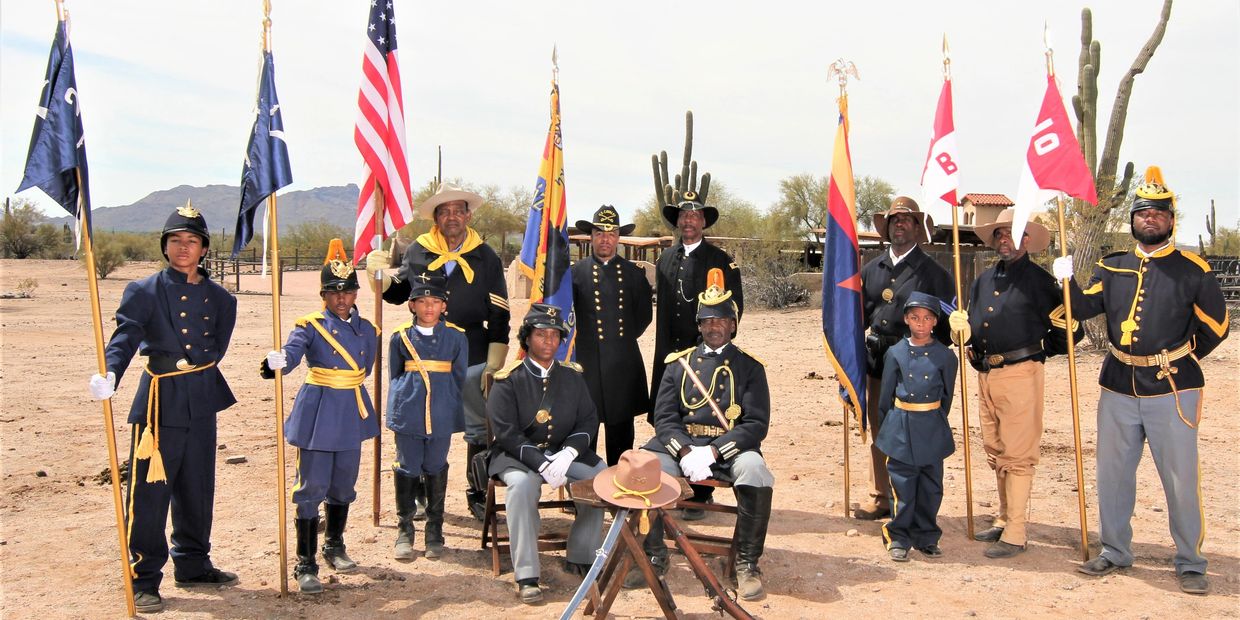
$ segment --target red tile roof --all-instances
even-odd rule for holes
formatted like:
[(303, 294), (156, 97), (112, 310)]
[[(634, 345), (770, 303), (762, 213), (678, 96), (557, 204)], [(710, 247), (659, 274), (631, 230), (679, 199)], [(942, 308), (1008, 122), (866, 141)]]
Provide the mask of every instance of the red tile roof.
[(1002, 194), (969, 193), (964, 196), (964, 199), (969, 201), (976, 206), (992, 206), (1005, 207), (1014, 206), (1014, 202), (1009, 198)]

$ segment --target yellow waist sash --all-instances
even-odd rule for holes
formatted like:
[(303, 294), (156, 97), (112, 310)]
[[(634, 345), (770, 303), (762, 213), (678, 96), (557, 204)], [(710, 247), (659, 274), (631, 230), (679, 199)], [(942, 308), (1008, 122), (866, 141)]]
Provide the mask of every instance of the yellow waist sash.
[(331, 369), (311, 367), (305, 381), (307, 384), (341, 390), (352, 389), (355, 394), (359, 414), (362, 419), (367, 419), (369, 415), (362, 395), (361, 386), (365, 383), (366, 374), (364, 370), (339, 369)]
[(940, 410), (941, 405), (941, 401), (936, 401), (928, 403), (908, 403), (896, 397), (895, 402), (896, 407), (909, 412), (927, 412)]
[(415, 360), (405, 360), (403, 369), (407, 372), (415, 372), (421, 369), (430, 372), (450, 373), (452, 370), (452, 363), (448, 361), (428, 360), (421, 360), (420, 364)]

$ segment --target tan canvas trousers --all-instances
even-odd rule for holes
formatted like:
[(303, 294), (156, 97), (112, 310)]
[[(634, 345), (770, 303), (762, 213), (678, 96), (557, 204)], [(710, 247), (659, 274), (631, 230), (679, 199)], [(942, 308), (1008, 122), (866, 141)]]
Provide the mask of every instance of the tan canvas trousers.
[(1033, 476), (1040, 457), (1040, 442), (1043, 424), (1044, 364), (1036, 361), (1026, 361), (978, 373), (981, 427), (987, 462), (995, 472), (999, 495), (999, 513), (993, 526), (1004, 528), (1002, 541), (1016, 545), (1024, 545), (1026, 541), (1026, 523)]

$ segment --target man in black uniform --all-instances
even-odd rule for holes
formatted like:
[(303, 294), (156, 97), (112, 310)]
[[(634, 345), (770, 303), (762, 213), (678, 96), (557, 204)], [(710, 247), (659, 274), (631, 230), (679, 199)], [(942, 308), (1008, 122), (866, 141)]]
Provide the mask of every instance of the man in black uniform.
[[(445, 182), (435, 194), (419, 205), (417, 211), (421, 216), (432, 215), (435, 222), (430, 231), (419, 236), (405, 252), (399, 272), (393, 276), (388, 268), (390, 257), (386, 251), (372, 251), (366, 258), (367, 269), (371, 274), (384, 269), (381, 285), (384, 301), (402, 306), (407, 303), (413, 276), (427, 272), (444, 277), (447, 283), (448, 305), (443, 318), (464, 329), (469, 345), (469, 366), (462, 392), (466, 421), (465, 440), (467, 444), (466, 471), (475, 454), (485, 450), (487, 440), (485, 423), (486, 409), (484, 390), (491, 376), (502, 367), (508, 351), (510, 314), (503, 266), (498, 255), (469, 224), (473, 211), (482, 205), (482, 196)], [(482, 520), (485, 500), (485, 489), (476, 488), (471, 484), (466, 492), (469, 508), (475, 518)], [(424, 490), (417, 488), (413, 494), (424, 498)]]
[[(577, 357), (600, 420), (606, 429), (606, 453), (609, 466), (618, 463), (620, 455), (634, 446), (634, 417), (650, 412), (650, 400), (646, 388), (646, 374), (638, 340), (652, 320), (652, 290), (643, 269), (617, 254), (619, 236), (631, 234), (635, 224), (620, 225), (619, 213), (610, 205), (604, 205), (595, 212), (592, 221), (581, 220), (575, 224), (578, 230), (591, 236), (592, 255), (576, 262), (572, 267), (573, 301), (578, 323), (576, 347)], [(590, 450), (596, 450), (596, 435)]]
[[(505, 500), (514, 574), (520, 598), (526, 605), (542, 601), (538, 547), (540, 517), (537, 505), (544, 482), (557, 489), (569, 482), (592, 478), (605, 468), (590, 446), (599, 427), (594, 406), (576, 363), (554, 361), (554, 355), (568, 330), (559, 307), (533, 302), (518, 333), (519, 344), (527, 353), (525, 360), (515, 360), (495, 374), (496, 381), (487, 407), (495, 437), (490, 456), (488, 474), (503, 480), (507, 487)], [(602, 541), (603, 509), (576, 503), (575, 519), (568, 537), (565, 571), (581, 576), (587, 572)]]
[[(1166, 186), (1158, 167), (1150, 167), (1130, 210), (1130, 230), (1138, 245), (1132, 251), (1109, 254), (1096, 263), (1090, 283), (1083, 291), (1071, 280), (1072, 304), (1076, 318), (1083, 320), (1101, 314), (1106, 315), (1109, 351), (1100, 371), (1101, 394), (1098, 405), (1097, 476), (1101, 554), (1077, 567), (1083, 573), (1098, 577), (1133, 564), (1131, 520), (1136, 500), (1136, 471), (1147, 441), (1166, 496), (1170, 530), (1177, 549), (1174, 562), (1180, 589), (1185, 593), (1205, 595), (1208, 591), (1207, 560), (1201, 553), (1205, 530), (1197, 446), (1198, 428), (1202, 420), (1204, 377), (1200, 362), (1228, 336), (1230, 321), (1222, 290), (1208, 263), (1193, 252), (1175, 248), (1175, 194)], [(1057, 258), (1052, 268), (1057, 279), (1072, 278), (1072, 256)]]
[[(970, 313), (962, 309), (953, 312), (949, 320), (955, 339), (968, 344), (968, 360), (977, 372), (981, 427), (987, 462), (996, 475), (998, 511), (991, 528), (975, 534), (976, 540), (993, 543), (985, 552), (987, 558), (1007, 558), (1025, 551), (1028, 506), (1035, 470), (1040, 458), (1040, 441), (1043, 430), (1044, 359), (1068, 351), (1061, 291), (1050, 274), (1030, 259), (1028, 254), (1042, 252), (1050, 245), (1050, 232), (1032, 219), (1026, 225), (1019, 249), (1012, 237), (1013, 208), (1001, 212), (995, 222), (975, 228), (980, 239), (999, 254), (1000, 261), (980, 274), (972, 284)], [(1075, 337), (1083, 337), (1083, 328), (1077, 325)]]
[[(772, 501), (774, 479), (760, 451), (763, 439), (767, 436), (770, 419), (770, 397), (764, 364), (732, 343), (737, 327), (738, 306), (724, 284), (723, 270), (711, 269), (710, 284), (700, 296), (696, 314), (703, 343), (668, 355), (664, 361), (671, 365), (662, 378), (653, 413), (656, 435), (642, 448), (658, 454), (663, 471), (695, 482), (711, 478), (733, 482), (738, 510), (736, 529), (736, 571), (739, 595), (746, 600), (756, 600), (765, 595), (758, 563), (763, 554)], [(660, 521), (654, 521), (643, 545), (658, 575), (667, 573), (668, 554)], [(625, 587), (636, 588), (645, 583), (637, 569), (625, 578)]]
[[(738, 323), (744, 309), (741, 275), (738, 266), (727, 253), (704, 239), (704, 231), (717, 221), (719, 214), (716, 208), (699, 203), (694, 191), (684, 191), (678, 205), (663, 205), (662, 212), (665, 220), (680, 232), (679, 241), (662, 252), (656, 264), (656, 291), (657, 295), (656, 336), (650, 393), (652, 401), (656, 398), (669, 354), (695, 345), (700, 338), (696, 319), (697, 296), (706, 289), (708, 272), (713, 269), (720, 269), (737, 308)], [(708, 502), (713, 492), (712, 487), (695, 487), (695, 500)], [(687, 508), (683, 513), (684, 520), (699, 520), (705, 517), (704, 510)]]
[(168, 217), (161, 238), (161, 249), (170, 266), (151, 276), (128, 284), (116, 313), (116, 328), (105, 351), (107, 376), (94, 375), (90, 381), (90, 392), (97, 401), (110, 398), (136, 352), (148, 358), (127, 420), (132, 426), (127, 526), (134, 577), (136, 611), (149, 614), (164, 609), (159, 590), (169, 551), (165, 532), (170, 504), (172, 509), (172, 557), (177, 587), (216, 587), (236, 584), (237, 575), (215, 568), (209, 558), (215, 479), (217, 413), (237, 402), (217, 366), (228, 348), (236, 317), (236, 299), (212, 280), (199, 265), (209, 246), (209, 232), (203, 216), (188, 203)]
[[(888, 210), (873, 216), (875, 231), (891, 244), (889, 250), (867, 263), (861, 270), (864, 322), (870, 327), (865, 342), (867, 350), (867, 419), (871, 438), (877, 436), (881, 423), (878, 408), (878, 396), (884, 356), (887, 349), (910, 333), (903, 319), (903, 309), (910, 293), (916, 291), (929, 294), (941, 300), (953, 299), (954, 286), (950, 275), (919, 247), (919, 243), (928, 241), (927, 231), (934, 226), (932, 221), (911, 198), (900, 196), (895, 199)], [(875, 520), (890, 515), (890, 484), (885, 464), (885, 455), (871, 442), (871, 487), (869, 500), (854, 511), (855, 519)], [(936, 339), (945, 344), (951, 341), (947, 322), (939, 322), (934, 331)]]

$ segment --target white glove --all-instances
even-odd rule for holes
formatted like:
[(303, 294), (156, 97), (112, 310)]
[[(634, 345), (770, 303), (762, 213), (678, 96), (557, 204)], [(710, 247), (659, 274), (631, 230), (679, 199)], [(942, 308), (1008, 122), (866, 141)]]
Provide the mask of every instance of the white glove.
[(1063, 280), (1072, 278), (1074, 274), (1073, 256), (1067, 255), (1055, 259), (1052, 263), (1052, 272), (1056, 280)]
[(287, 357), (283, 349), (270, 351), (266, 356), (266, 361), (269, 369), (273, 371), (277, 371), (281, 370), (287, 366)]
[[(380, 292), (386, 291), (392, 283), (394, 278), (390, 273), (394, 270), (390, 266), (390, 255), (388, 251), (384, 250), (372, 250), (366, 257), (365, 262), (368, 279), (371, 283), (372, 289), (377, 285), (381, 287)], [(374, 274), (381, 271), (384, 271), (381, 282), (376, 282)]]
[(960, 310), (955, 310), (949, 316), (948, 322), (952, 333), (952, 340), (958, 345), (962, 345), (968, 342), (971, 337), (971, 329), (967, 312)]
[(567, 447), (554, 454), (549, 457), (550, 461), (548, 466), (544, 471), (544, 478), (548, 475), (560, 478), (566, 478), (569, 467), (575, 460), (577, 456), (577, 451), (571, 447)]
[(92, 375), (89, 382), (89, 392), (93, 400), (103, 400), (111, 398), (115, 392), (115, 386), (116, 380), (115, 373), (109, 371), (106, 377), (96, 374)]
[(554, 462), (550, 460), (540, 469), (540, 474), (546, 483), (553, 488), (558, 488), (563, 486), (567, 481), (566, 475), (561, 473), (557, 475), (552, 466)]
[(713, 450), (710, 446), (693, 446), (688, 453), (680, 460), (680, 466), (685, 476), (689, 478), (692, 483), (711, 477), (710, 466), (716, 462)]

